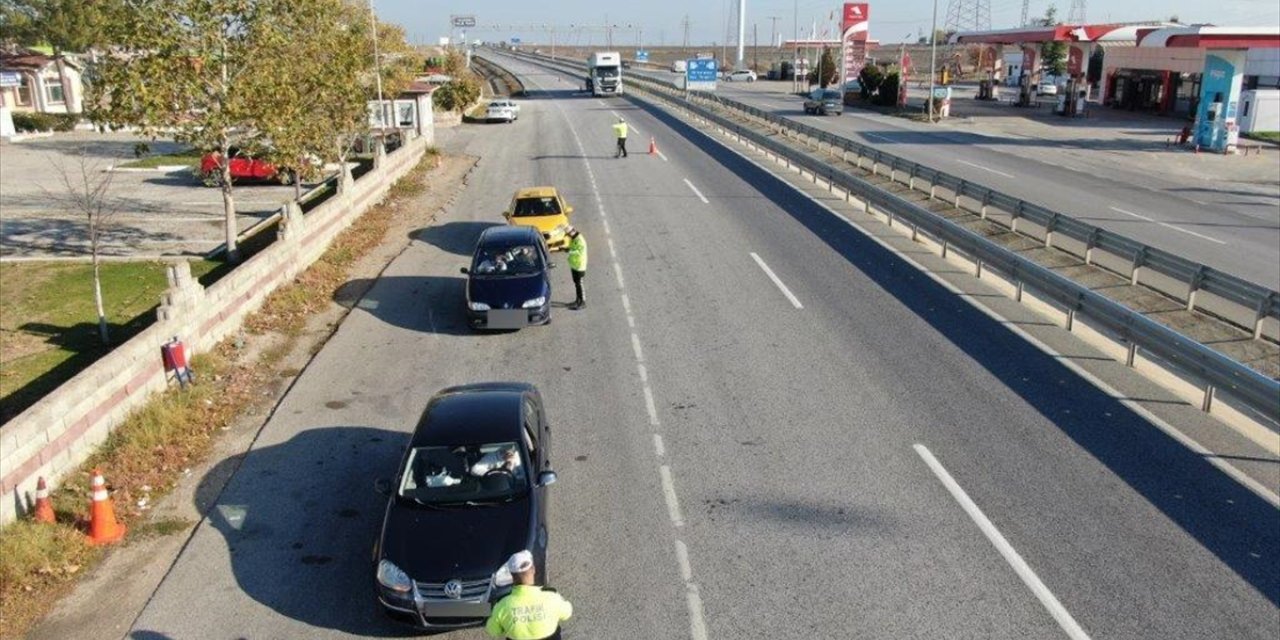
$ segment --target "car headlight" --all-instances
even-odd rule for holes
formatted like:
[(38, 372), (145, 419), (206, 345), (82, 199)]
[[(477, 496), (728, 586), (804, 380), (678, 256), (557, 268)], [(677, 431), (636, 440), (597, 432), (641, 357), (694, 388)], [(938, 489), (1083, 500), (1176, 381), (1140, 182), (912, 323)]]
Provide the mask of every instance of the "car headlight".
[(526, 309), (534, 308), (538, 308), (542, 306), (546, 303), (546, 296), (541, 296), (536, 298), (528, 300), (523, 303), (522, 307)]
[(485, 311), (491, 309), (490, 305), (482, 302), (468, 302), (468, 307), (473, 311)]
[(507, 566), (504, 563), (493, 575), (492, 582), (495, 587), (502, 587), (511, 585), (513, 582), (513, 578)]
[(401, 593), (407, 593), (411, 588), (411, 581), (406, 573), (388, 560), (383, 559), (379, 562), (376, 576), (379, 584), (389, 590)]
[(553, 235), (557, 235), (562, 236), (568, 233), (569, 225), (563, 223), (556, 226), (552, 231)]

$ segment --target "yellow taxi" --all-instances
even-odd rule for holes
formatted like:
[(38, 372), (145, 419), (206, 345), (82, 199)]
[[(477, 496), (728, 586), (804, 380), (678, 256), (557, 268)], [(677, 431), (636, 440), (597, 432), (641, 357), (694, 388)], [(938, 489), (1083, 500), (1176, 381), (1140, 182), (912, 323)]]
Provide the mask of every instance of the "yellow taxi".
[(568, 216), (574, 209), (567, 205), (554, 187), (543, 186), (519, 189), (515, 194), (508, 209), (502, 214), (509, 224), (535, 227), (543, 237), (550, 250), (566, 250), (569, 243), (567, 232), (569, 226)]

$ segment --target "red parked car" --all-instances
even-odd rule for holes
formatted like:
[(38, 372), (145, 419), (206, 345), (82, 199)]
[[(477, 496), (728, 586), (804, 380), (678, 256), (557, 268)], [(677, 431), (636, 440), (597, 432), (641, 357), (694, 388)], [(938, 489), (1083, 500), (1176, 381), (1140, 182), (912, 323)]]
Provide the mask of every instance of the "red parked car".
[[(285, 185), (292, 184), (297, 175), (289, 169), (282, 170), (273, 164), (253, 156), (248, 150), (232, 147), (230, 151), (230, 169), (232, 181), (254, 181), (261, 182), (270, 181)], [(221, 154), (215, 151), (206, 154), (202, 157), (200, 167), (200, 177), (208, 186), (217, 186), (221, 181), (219, 162)]]

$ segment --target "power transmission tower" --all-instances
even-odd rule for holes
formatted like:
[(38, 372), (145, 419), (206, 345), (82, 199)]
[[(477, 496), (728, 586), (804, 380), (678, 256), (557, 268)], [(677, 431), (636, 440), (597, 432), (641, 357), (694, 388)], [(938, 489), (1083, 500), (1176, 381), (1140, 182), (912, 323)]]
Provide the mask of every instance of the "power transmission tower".
[(1021, 15), (1020, 26), (1024, 27), (1028, 26), (1029, 12), (1029, 8), (1030, 0), (1023, 0), (1021, 11)]
[(944, 30), (948, 33), (967, 31), (985, 31), (991, 29), (990, 0), (949, 0), (947, 15), (944, 25)]
[(781, 18), (777, 16), (769, 16), (766, 18), (772, 21), (769, 44), (770, 47), (776, 47), (780, 45), (777, 39), (777, 21)]
[(688, 49), (689, 43), (690, 20), (688, 14), (686, 14), (682, 22), (683, 32), (683, 36), (682, 49)]
[(1086, 21), (1086, 0), (1072, 0), (1067, 17), (1067, 24), (1084, 24)]

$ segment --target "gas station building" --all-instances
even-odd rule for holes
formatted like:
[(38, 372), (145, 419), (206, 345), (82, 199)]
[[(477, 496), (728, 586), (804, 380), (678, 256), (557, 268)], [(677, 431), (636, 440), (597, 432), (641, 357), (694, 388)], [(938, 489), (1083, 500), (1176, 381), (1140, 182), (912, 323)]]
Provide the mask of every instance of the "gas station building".
[[(1008, 74), (1019, 91), (1017, 106), (1034, 105), (1035, 85), (1043, 78), (1038, 60), (1042, 43), (1059, 42), (1067, 45), (1067, 86), (1057, 111), (1064, 115), (1082, 115), (1094, 90), (1085, 77), (1089, 59), (1098, 48), (1103, 51), (1103, 70), (1099, 84), (1102, 104), (1116, 108), (1167, 114), (1184, 114), (1194, 117), (1194, 143), (1207, 149), (1224, 152), (1234, 151), (1242, 123), (1246, 130), (1280, 130), (1280, 27), (1228, 27), (1160, 23), (1132, 25), (1065, 25), (957, 33), (950, 38), (953, 44), (997, 45), (1006, 50), (1006, 56), (994, 56), (992, 68), (986, 69), (989, 82)], [(994, 60), (1003, 60), (997, 70)]]

